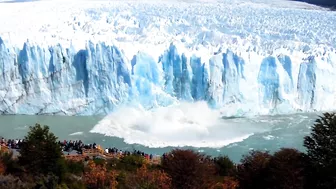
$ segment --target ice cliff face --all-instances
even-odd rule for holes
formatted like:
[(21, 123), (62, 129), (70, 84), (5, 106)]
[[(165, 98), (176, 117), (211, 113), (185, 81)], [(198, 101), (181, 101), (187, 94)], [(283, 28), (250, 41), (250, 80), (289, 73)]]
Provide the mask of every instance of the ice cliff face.
[(252, 50), (243, 54), (229, 49), (219, 51), (207, 58), (195, 54), (185, 53), (172, 43), (158, 58), (143, 52), (135, 53), (132, 59), (127, 59), (121, 49), (101, 43), (88, 42), (85, 49), (77, 51), (72, 48), (65, 48), (60, 45), (53, 46), (46, 48), (26, 42), (21, 49), (6, 44), (0, 37), (0, 113), (5, 114), (50, 114), (83, 115), (105, 114), (121, 106), (140, 106), (147, 109), (159, 106), (167, 106), (180, 101), (207, 101), (212, 108), (227, 108), (234, 114), (252, 113), (253, 114), (279, 112), (322, 110), (332, 109), (336, 103), (335, 95), (336, 93), (335, 74), (336, 55), (332, 49), (327, 50), (322, 54), (307, 55), (306, 59), (298, 61), (293, 54), (275, 54), (261, 55)]

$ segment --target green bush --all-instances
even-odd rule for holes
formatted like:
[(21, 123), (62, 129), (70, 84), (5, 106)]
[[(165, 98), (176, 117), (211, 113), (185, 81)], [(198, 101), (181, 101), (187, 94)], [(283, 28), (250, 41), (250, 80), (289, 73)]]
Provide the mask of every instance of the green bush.
[(21, 181), (18, 177), (15, 177), (11, 175), (1, 176), (0, 174), (0, 188), (3, 189), (30, 189), (34, 187), (36, 185), (32, 183), (30, 183), (25, 182)]
[(135, 171), (142, 166), (145, 162), (144, 158), (142, 156), (138, 155), (128, 155), (130, 156), (125, 156), (121, 158), (119, 162), (117, 163), (116, 167), (118, 170), (122, 170), (134, 172)]
[(84, 172), (84, 163), (81, 161), (77, 161), (67, 160), (66, 159), (65, 164), (66, 162), (67, 172), (77, 175), (82, 175)]
[(47, 174), (49, 175), (40, 175), (35, 177), (35, 180), (36, 184), (35, 188), (43, 189), (47, 189), (56, 188), (58, 187), (59, 178), (56, 176), (52, 174)]
[(0, 150), (0, 158), (1, 162), (5, 165), (6, 169), (7, 170), (5, 170), (7, 174), (17, 175), (21, 173), (22, 173), (22, 169), (18, 163), (17, 159), (14, 159), (13, 157), (13, 153), (11, 152), (1, 152)]
[(121, 171), (118, 175), (116, 179), (116, 180), (118, 183), (117, 187), (118, 189), (122, 189), (126, 188), (126, 181), (127, 173), (125, 171)]
[(81, 177), (78, 177), (74, 175), (69, 174), (69, 176), (68, 174), (65, 180), (64, 183), (69, 189), (85, 189), (86, 187)]
[(219, 156), (214, 159), (214, 163), (216, 168), (217, 174), (221, 176), (229, 176), (234, 170), (235, 166), (233, 162), (232, 162), (228, 156)]
[(114, 158), (106, 160), (106, 166), (107, 170), (110, 170), (108, 171), (116, 169), (117, 166), (120, 160), (117, 158)]
[(311, 135), (304, 138), (304, 145), (307, 149), (307, 156), (309, 159), (310, 165), (307, 165), (307, 174), (309, 182), (308, 186), (315, 188), (324, 189), (335, 188), (336, 184), (336, 170), (335, 172), (336, 164), (336, 113), (324, 113), (316, 122), (313, 127)]
[(25, 137), (25, 141), (20, 149), (19, 163), (28, 171), (33, 174), (40, 175), (46, 175), (51, 174), (51, 175), (55, 174), (61, 181), (64, 177), (65, 171), (65, 164), (60, 145), (57, 142), (57, 138), (54, 134), (50, 132), (48, 126), (41, 127), (41, 125), (37, 124), (33, 127), (30, 127), (29, 133)]
[(94, 158), (93, 160), (96, 165), (99, 165), (103, 166), (104, 165), (106, 161), (104, 159), (98, 158)]

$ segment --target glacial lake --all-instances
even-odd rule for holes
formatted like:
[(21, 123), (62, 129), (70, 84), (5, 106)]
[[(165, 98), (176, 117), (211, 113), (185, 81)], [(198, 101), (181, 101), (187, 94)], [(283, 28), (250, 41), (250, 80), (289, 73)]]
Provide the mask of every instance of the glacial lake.
[[(223, 154), (227, 155), (236, 162), (239, 162), (242, 156), (253, 149), (258, 150), (267, 150), (273, 152), (283, 147), (296, 148), (302, 151), (304, 150), (303, 143), (303, 137), (310, 133), (310, 128), (321, 113), (307, 113), (305, 114), (296, 114), (272, 116), (262, 116), (251, 118), (223, 118), (223, 124), (230, 125), (230, 127), (218, 127), (216, 131), (211, 131), (217, 133), (219, 138), (222, 132), (223, 135), (237, 132), (237, 128), (243, 131), (244, 129), (263, 128), (260, 132), (254, 134), (239, 142), (235, 142), (220, 148), (209, 148), (203, 147), (194, 149), (209, 155), (215, 156)], [(0, 118), (0, 136), (13, 139), (19, 138), (23, 138), (26, 134), (30, 126), (36, 123), (50, 126), (51, 131), (61, 140), (81, 140), (87, 143), (91, 143), (95, 142), (105, 147), (116, 147), (123, 150), (131, 150), (135, 149), (159, 155), (172, 149), (174, 147), (154, 148), (148, 147), (138, 144), (126, 144), (123, 139), (90, 132), (94, 127), (104, 117), (96, 116), (82, 116), (78, 117), (64, 116), (48, 116), (38, 115), (34, 116), (20, 115), (2, 115)]]

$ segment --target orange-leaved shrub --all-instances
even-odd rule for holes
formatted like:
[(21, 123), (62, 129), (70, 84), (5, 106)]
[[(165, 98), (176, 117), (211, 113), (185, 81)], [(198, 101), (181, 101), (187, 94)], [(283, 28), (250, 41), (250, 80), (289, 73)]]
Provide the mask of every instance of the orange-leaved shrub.
[(237, 189), (239, 187), (239, 183), (238, 180), (233, 177), (229, 177), (228, 176), (224, 177), (224, 178), (222, 182), (219, 182), (215, 184), (215, 185), (210, 188), (211, 189)]
[(140, 188), (161, 189), (170, 189), (171, 187), (171, 178), (166, 173), (161, 170), (149, 170), (145, 164), (141, 168), (137, 169), (136, 173), (131, 173), (127, 175), (126, 180), (126, 187), (131, 189), (136, 188)]
[(2, 161), (1, 159), (0, 161), (0, 175), (4, 175), (6, 171), (6, 168), (3, 162)]
[(84, 174), (84, 181), (88, 188), (107, 188), (105, 187), (112, 188), (110, 189), (116, 188), (117, 184), (118, 184), (116, 180), (117, 175), (116, 172), (112, 171), (107, 171), (105, 166), (100, 164), (97, 165), (94, 161), (89, 161)]

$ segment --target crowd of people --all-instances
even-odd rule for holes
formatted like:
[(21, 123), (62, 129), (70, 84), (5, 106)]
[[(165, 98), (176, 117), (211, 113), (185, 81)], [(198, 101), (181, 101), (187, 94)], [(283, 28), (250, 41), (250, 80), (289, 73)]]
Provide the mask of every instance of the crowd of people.
[(73, 140), (68, 141), (64, 140), (63, 142), (59, 141), (59, 143), (61, 146), (63, 151), (68, 152), (75, 150), (76, 151), (80, 154), (82, 154), (84, 149), (88, 150), (89, 149), (100, 149), (103, 153), (107, 154), (124, 156), (135, 155), (139, 155), (144, 157), (147, 159), (152, 160), (153, 158), (153, 154), (148, 154), (138, 150), (133, 150), (133, 152), (125, 150), (125, 151), (122, 150), (114, 147), (102, 149), (100, 146), (95, 143), (91, 144), (84, 144), (81, 140), (77, 141), (71, 141)]
[[(133, 152), (125, 150), (125, 151), (118, 149), (114, 147), (110, 148), (101, 149), (101, 147), (95, 143), (91, 144), (86, 144), (84, 143), (80, 140), (74, 140), (76, 141), (70, 140), (69, 141), (65, 140), (63, 141), (58, 141), (58, 143), (61, 147), (63, 152), (68, 152), (68, 154), (73, 151), (74, 151), (78, 154), (83, 154), (84, 149), (85, 150), (94, 149), (100, 149), (103, 153), (107, 154), (124, 156), (133, 155), (139, 155), (144, 157), (147, 159), (152, 160), (153, 158), (153, 154), (148, 154), (138, 150), (134, 150)], [(2, 146), (6, 146), (10, 149), (15, 149), (19, 150), (23, 143), (24, 143), (24, 139), (9, 139), (1, 138), (0, 142)]]
[(19, 149), (22, 144), (23, 144), (24, 140), (20, 139), (8, 139), (8, 140), (2, 137), (0, 143), (1, 145), (6, 146), (11, 149)]

